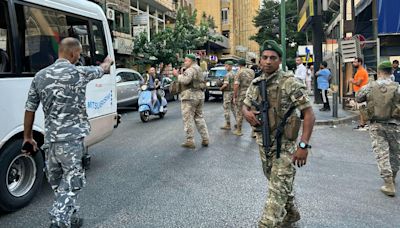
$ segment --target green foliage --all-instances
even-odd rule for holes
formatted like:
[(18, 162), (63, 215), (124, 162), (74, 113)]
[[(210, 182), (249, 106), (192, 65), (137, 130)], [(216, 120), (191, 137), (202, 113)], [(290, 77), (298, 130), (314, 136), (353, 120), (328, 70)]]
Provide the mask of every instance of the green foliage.
[[(280, 28), (280, 24), (276, 25), (272, 23), (272, 19), (280, 19), (280, 2), (273, 0), (264, 0), (264, 4), (263, 8), (259, 11), (258, 15), (254, 18), (253, 22), (255, 26), (259, 28), (259, 32), (251, 38), (261, 45), (264, 41), (268, 39), (272, 39), (281, 44), (280, 35), (273, 33), (274, 26)], [(287, 64), (289, 67), (295, 65), (294, 60), (296, 56), (296, 52), (299, 45), (306, 45), (306, 38), (305, 33), (301, 32), (297, 32), (297, 24), (298, 20), (297, 9), (297, 0), (286, 0), (286, 48)], [(295, 43), (294, 47), (290, 46)]]
[[(176, 21), (174, 28), (167, 28), (154, 35), (152, 40), (148, 43), (146, 34), (142, 33), (134, 39), (134, 48), (133, 53), (136, 64), (150, 64), (162, 62), (166, 64), (172, 63), (174, 65), (179, 64), (185, 54), (189, 52), (189, 50), (193, 50), (203, 46), (208, 41), (215, 41), (221, 38), (209, 34), (209, 23), (202, 22), (199, 26), (196, 26), (196, 18), (197, 12), (195, 11), (190, 16), (185, 9), (178, 9)], [(149, 60), (153, 56), (158, 60)]]

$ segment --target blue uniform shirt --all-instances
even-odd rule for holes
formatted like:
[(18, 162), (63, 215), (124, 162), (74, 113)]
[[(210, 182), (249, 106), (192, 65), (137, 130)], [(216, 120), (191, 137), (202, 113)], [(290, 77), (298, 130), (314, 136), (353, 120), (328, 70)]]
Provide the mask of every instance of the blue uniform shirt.
[(329, 81), (331, 73), (328, 69), (323, 69), (319, 71), (317, 79), (318, 89), (323, 90), (327, 90), (329, 87)]

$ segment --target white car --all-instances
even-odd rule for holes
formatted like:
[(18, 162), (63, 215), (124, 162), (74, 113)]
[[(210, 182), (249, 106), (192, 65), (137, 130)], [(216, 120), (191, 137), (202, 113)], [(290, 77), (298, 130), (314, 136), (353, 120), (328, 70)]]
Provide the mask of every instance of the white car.
[(140, 85), (144, 80), (142, 76), (136, 71), (131, 69), (125, 68), (117, 68), (116, 71), (117, 94), (117, 104), (119, 107), (126, 106), (137, 106), (138, 102), (138, 96)]

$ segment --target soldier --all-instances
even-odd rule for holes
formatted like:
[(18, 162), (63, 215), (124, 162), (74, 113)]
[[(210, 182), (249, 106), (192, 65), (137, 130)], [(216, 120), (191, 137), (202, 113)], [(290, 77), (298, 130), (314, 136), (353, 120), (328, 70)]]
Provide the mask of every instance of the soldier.
[(251, 82), (254, 78), (255, 74), (253, 70), (246, 68), (246, 62), (244, 59), (240, 59), (238, 62), (240, 69), (237, 73), (235, 77), (234, 84), (234, 96), (233, 100), (235, 105), (236, 105), (236, 112), (237, 110), (236, 117), (237, 127), (235, 131), (234, 130), (234, 134), (238, 136), (242, 136), (243, 135), (241, 131), (242, 129), (243, 116), (241, 108), (243, 107), (243, 102), (245, 98), (247, 89), (251, 83)]
[[(294, 197), (293, 184), (296, 171), (294, 165), (301, 167), (306, 164), (308, 154), (309, 142), (315, 120), (314, 114), (308, 97), (305, 85), (302, 81), (295, 78), (293, 74), (283, 72), (278, 68), (281, 62), (282, 50), (276, 42), (271, 40), (266, 40), (262, 46), (261, 53), (261, 68), (263, 72), (261, 76), (254, 79), (248, 89), (242, 110), (245, 118), (252, 126), (256, 127), (262, 125), (256, 116), (260, 113), (251, 109), (254, 102), (260, 102), (262, 99), (260, 91), (259, 84), (262, 80), (266, 80), (266, 89), (269, 105), (268, 114), (269, 118), (270, 148), (263, 147), (263, 141), (261, 133), (257, 132), (256, 142), (259, 146), (259, 151), (262, 163), (263, 171), (269, 182), (268, 187), (268, 196), (262, 216), (259, 222), (259, 227), (277, 227), (281, 226), (285, 227), (289, 224), (299, 220), (301, 216), (294, 204)], [(280, 158), (277, 158), (278, 142), (276, 135), (277, 129), (282, 121), (285, 123), (280, 146)], [(299, 109), (304, 115), (303, 131), (298, 146), (296, 146), (301, 121), (294, 109), (295, 108)], [(282, 120), (282, 117), (289, 114), (287, 122)]]
[(223, 104), (225, 121), (225, 125), (221, 127), (221, 129), (226, 130), (231, 130), (230, 116), (230, 112), (232, 112), (234, 116), (235, 120), (236, 118), (236, 113), (235, 106), (233, 102), (233, 94), (234, 74), (232, 70), (233, 68), (233, 62), (231, 61), (226, 61), (225, 64), (225, 69), (227, 70), (227, 74), (224, 77), (223, 84), (220, 88), (221, 91), (223, 91)]
[(366, 115), (372, 124), (369, 129), (372, 142), (372, 147), (377, 161), (380, 174), (384, 181), (384, 185), (380, 189), (383, 193), (389, 196), (395, 196), (395, 180), (400, 164), (400, 111), (399, 107), (400, 99), (400, 88), (398, 83), (391, 80), (391, 62), (387, 61), (381, 63), (378, 67), (378, 79), (361, 88), (356, 94), (357, 102), (367, 102)]
[(181, 100), (181, 108), (184, 126), (184, 130), (186, 134), (186, 140), (181, 146), (186, 148), (195, 149), (194, 134), (193, 124), (192, 121), (194, 120), (196, 126), (201, 136), (202, 140), (202, 146), (208, 147), (209, 141), (209, 136), (207, 126), (203, 116), (204, 97), (205, 80), (201, 68), (197, 65), (195, 56), (193, 54), (189, 54), (185, 56), (184, 64), (186, 69), (183, 74), (179, 75), (177, 70), (174, 70), (174, 75), (178, 77), (178, 81), (181, 85), (182, 90), (180, 94)]
[[(41, 102), (43, 107), (43, 111), (45, 115), (45, 143), (43, 147), (45, 149), (46, 165), (48, 180), (55, 194), (55, 200), (50, 211), (51, 227), (81, 227), (83, 219), (78, 216), (79, 207), (76, 204), (78, 194), (86, 183), (84, 170), (82, 166), (82, 156), (84, 152), (84, 137), (89, 134), (90, 128), (85, 106), (85, 100), (86, 86), (91, 80), (100, 78), (106, 73), (108, 73), (113, 62), (111, 58), (107, 57), (101, 65), (97, 67), (91, 66), (86, 67), (82, 66), (75, 66), (79, 58), (82, 48), (80, 42), (74, 38), (66, 38), (61, 41), (59, 48), (59, 58), (55, 63), (40, 71), (35, 75), (30, 88), (26, 105), (24, 124), (24, 145), (29, 144), (33, 145), (33, 150), (37, 151), (37, 144), (33, 138), (32, 128), (35, 116), (35, 112)], [(30, 152), (22, 150), (25, 154)]]

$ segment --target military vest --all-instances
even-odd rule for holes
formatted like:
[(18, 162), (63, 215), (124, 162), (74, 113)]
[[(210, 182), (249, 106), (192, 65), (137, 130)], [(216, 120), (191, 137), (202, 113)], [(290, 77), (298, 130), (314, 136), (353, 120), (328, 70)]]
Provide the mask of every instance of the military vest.
[[(288, 106), (286, 111), (282, 109), (282, 89), (285, 82), (294, 75), (288, 75), (284, 74), (275, 82), (267, 82), (267, 97), (269, 105), (268, 114), (269, 125), (270, 129), (271, 137), (276, 134), (276, 131), (279, 125), (282, 121), (286, 113), (290, 108)], [(283, 130), (285, 138), (289, 140), (296, 140), (298, 136), (298, 132), (300, 128), (301, 123), (301, 119), (297, 116), (296, 112), (292, 112), (290, 116), (286, 119), (286, 123)], [(261, 95), (259, 95), (259, 101), (261, 101)]]
[(233, 71), (230, 71), (230, 73), (229, 71), (225, 77), (228, 77), (228, 86), (223, 90), (227, 92), (233, 91), (234, 80), (234, 76)]
[[(238, 73), (239, 80), (240, 84), (240, 91), (241, 93), (245, 93), (247, 90), (247, 89), (251, 83), (254, 78), (253, 73), (253, 71), (249, 69), (242, 69), (240, 73)], [(245, 75), (244, 77), (240, 75)]]
[(395, 96), (398, 90), (399, 84), (395, 82), (391, 82), (390, 84), (379, 84), (374, 81), (370, 84), (371, 93), (368, 94), (367, 99), (367, 103), (368, 119), (372, 120), (381, 121), (386, 121), (396, 117), (394, 113), (398, 112), (398, 104), (395, 103)]
[(183, 85), (182, 83), (182, 90), (180, 91), (184, 91), (189, 89), (200, 90), (204, 90), (206, 87), (206, 83), (200, 67), (197, 65), (193, 65), (187, 70), (192, 69), (194, 72), (194, 74), (192, 78), (192, 82), (190, 84), (186, 85)]

